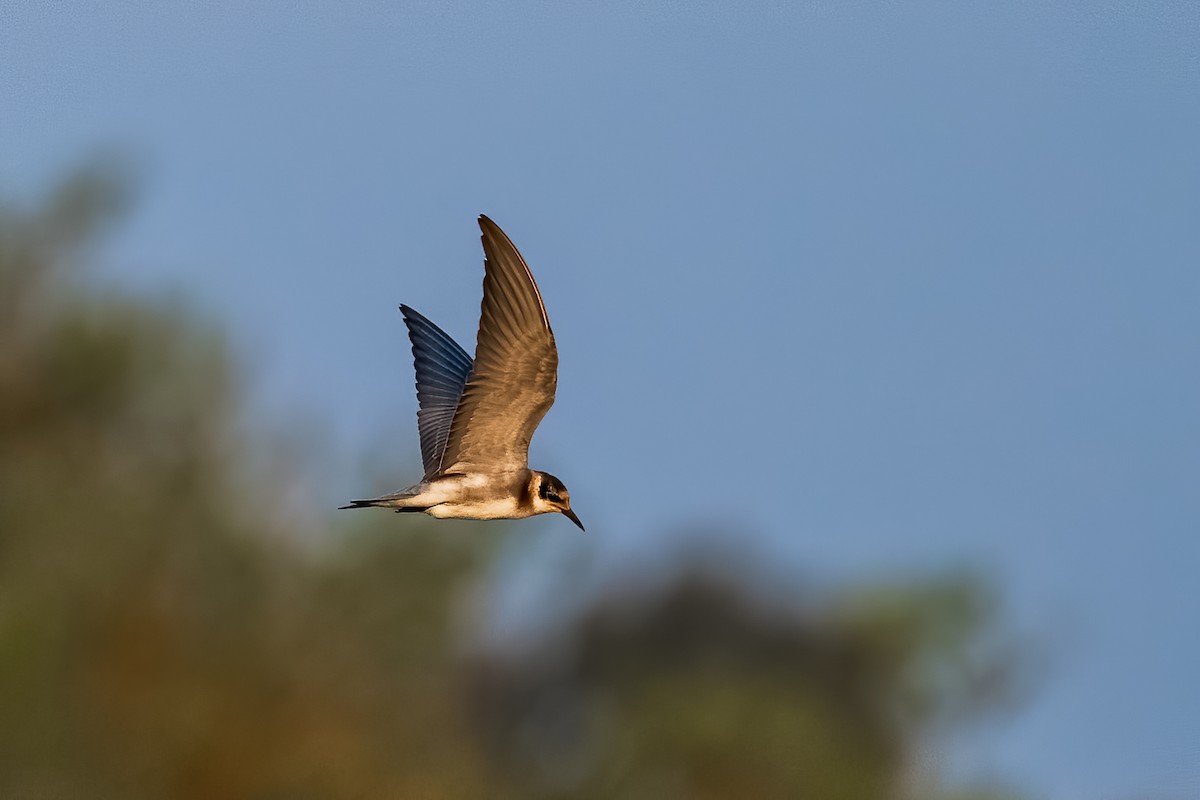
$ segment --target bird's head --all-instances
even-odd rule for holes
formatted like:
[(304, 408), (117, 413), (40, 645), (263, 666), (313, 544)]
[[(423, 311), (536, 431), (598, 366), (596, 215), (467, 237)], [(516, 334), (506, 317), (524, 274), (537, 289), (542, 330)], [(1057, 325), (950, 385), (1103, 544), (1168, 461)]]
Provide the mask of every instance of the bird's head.
[(556, 477), (547, 473), (534, 471), (533, 476), (532, 496), (535, 513), (549, 513), (553, 512), (562, 513), (582, 530), (585, 528), (571, 508), (569, 492), (563, 483)]

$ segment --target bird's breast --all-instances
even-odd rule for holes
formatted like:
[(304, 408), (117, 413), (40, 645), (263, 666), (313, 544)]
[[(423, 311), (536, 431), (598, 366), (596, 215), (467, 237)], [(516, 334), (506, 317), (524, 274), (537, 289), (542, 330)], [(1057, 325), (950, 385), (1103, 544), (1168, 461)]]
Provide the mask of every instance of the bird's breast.
[(436, 518), (485, 519), (506, 519), (527, 517), (532, 515), (531, 510), (522, 508), (514, 497), (496, 497), (489, 499), (472, 499), (448, 501), (429, 508), (427, 513)]
[(526, 472), (494, 475), (471, 474), (446, 476), (435, 481), (436, 491), (429, 493), (439, 501), (427, 508), (427, 513), (438, 518), (492, 519), (523, 518), (535, 514), (528, 497), (529, 476)]

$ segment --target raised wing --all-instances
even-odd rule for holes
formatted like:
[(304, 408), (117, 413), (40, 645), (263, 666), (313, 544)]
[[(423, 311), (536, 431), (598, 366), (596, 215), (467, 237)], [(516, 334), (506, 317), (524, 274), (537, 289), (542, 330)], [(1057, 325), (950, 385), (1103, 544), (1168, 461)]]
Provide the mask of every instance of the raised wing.
[(409, 333), (415, 363), (417, 397), (419, 402), (418, 421), (422, 458), (426, 479), (433, 477), (438, 471), (450, 432), (452, 422), (472, 366), (472, 359), (452, 338), (424, 316), (404, 304), (400, 307)]
[(528, 447), (534, 431), (554, 401), (558, 358), (554, 339), (540, 294), (528, 267), (507, 236), (488, 217), (480, 215), (479, 222), (486, 259), (483, 297), (475, 360), (452, 423), (441, 466), (443, 472), (509, 472), (528, 467)]

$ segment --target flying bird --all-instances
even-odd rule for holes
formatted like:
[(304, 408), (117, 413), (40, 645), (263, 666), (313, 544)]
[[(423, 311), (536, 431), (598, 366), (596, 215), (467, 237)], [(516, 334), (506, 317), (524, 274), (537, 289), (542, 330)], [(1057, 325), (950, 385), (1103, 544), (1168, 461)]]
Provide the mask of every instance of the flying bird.
[(384, 507), (400, 512), (424, 512), (436, 518), (496, 519), (524, 518), (544, 513), (561, 512), (582, 530), (584, 526), (571, 508), (569, 492), (557, 477), (528, 467), (528, 446), (535, 430), (555, 400), (558, 354), (542, 298), (527, 264), (504, 232), (485, 215), (479, 217), (485, 260), (485, 276), (475, 359), (431, 321), (407, 305), (400, 306), (412, 345), (419, 407), (417, 415), (424, 476), (417, 485), (370, 500), (356, 500), (341, 508)]

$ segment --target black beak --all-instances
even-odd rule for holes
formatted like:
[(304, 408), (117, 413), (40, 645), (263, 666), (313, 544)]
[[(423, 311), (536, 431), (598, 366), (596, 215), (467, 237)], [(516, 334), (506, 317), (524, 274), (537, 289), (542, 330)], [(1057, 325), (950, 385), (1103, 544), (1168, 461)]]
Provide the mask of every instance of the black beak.
[(586, 530), (574, 512), (569, 508), (561, 508), (561, 513), (568, 518), (583, 531)]

